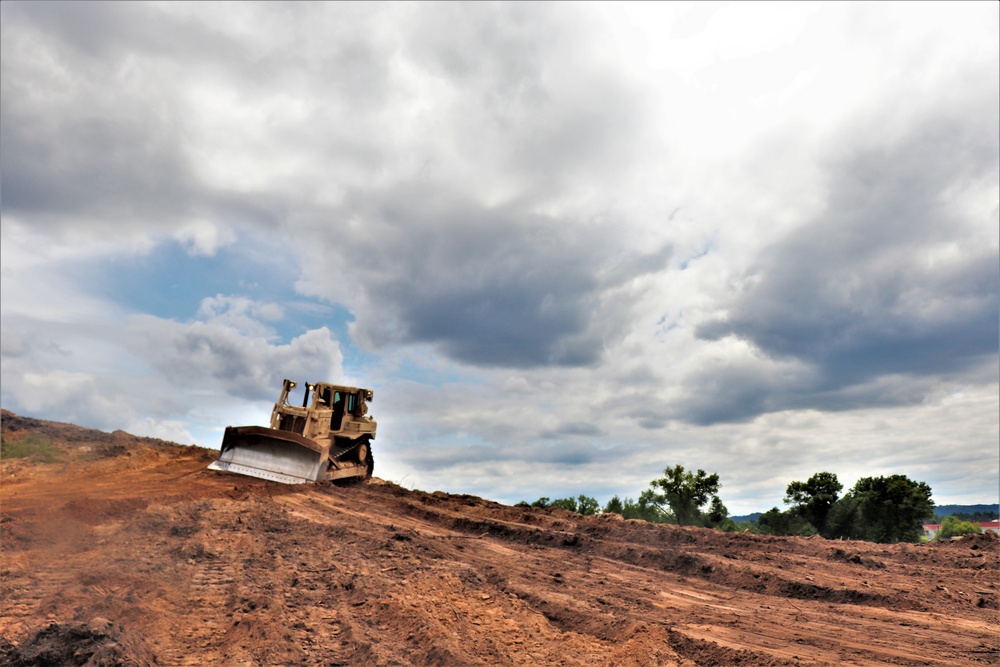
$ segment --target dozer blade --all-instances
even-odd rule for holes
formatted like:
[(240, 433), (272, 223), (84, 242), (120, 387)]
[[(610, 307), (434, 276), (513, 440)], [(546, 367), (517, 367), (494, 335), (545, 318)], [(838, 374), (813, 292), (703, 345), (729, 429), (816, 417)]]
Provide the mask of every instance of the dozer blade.
[(257, 426), (227, 427), (221, 447), (219, 460), (209, 465), (210, 469), (227, 471), (288, 484), (302, 484), (321, 480), (326, 467), (326, 454), (312, 441), (296, 433)]

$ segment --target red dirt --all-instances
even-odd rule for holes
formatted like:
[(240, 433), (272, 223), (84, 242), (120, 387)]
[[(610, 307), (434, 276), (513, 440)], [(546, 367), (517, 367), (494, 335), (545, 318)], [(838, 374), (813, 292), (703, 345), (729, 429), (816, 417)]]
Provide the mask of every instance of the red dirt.
[(511, 507), (468, 496), (412, 491), (376, 479), (365, 485), (292, 487), (205, 469), (214, 451), (19, 417), (3, 411), (4, 442), (13, 443), (30, 434), (50, 440), (61, 452), (57, 464), (5, 459), (0, 466), (0, 585), (0, 665), (525, 665), (955, 665), (1000, 664), (1000, 618), (998, 612), (1000, 541), (988, 534), (940, 544), (894, 545), (759, 536), (621, 520), (617, 515), (582, 517), (562, 510)]

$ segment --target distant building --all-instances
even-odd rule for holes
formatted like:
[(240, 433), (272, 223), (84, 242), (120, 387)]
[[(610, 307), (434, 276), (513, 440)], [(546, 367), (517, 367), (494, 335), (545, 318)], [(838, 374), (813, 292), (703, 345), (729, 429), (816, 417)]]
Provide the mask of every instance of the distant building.
[[(979, 524), (981, 532), (992, 532), (1000, 535), (1000, 521), (989, 521), (987, 522), (973, 522)], [(922, 526), (926, 539), (933, 539), (940, 527), (940, 524), (925, 524)]]

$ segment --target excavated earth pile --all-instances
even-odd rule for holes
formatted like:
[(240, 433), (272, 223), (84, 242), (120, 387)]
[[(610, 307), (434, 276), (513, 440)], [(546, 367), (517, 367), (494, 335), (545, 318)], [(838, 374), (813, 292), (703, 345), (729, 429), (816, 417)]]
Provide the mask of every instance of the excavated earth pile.
[(326, 665), (609, 665), (1000, 665), (999, 542), (992, 534), (943, 543), (890, 545), (737, 534), (624, 520), (613, 514), (586, 518), (563, 511), (511, 507), (468, 496), (412, 491), (378, 480), (352, 487), (325, 485), (289, 486), (205, 469), (215, 451), (21, 417), (3, 411), (3, 450), (24, 456), (0, 462), (0, 665)]

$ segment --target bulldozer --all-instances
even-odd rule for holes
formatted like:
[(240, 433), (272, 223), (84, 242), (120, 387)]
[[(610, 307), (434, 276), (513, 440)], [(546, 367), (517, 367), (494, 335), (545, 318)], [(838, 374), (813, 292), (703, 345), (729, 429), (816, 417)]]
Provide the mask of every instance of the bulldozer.
[(367, 404), (373, 400), (373, 390), (319, 382), (306, 384), (301, 407), (289, 404), (289, 394), (298, 384), (285, 378), (279, 398), (272, 411), (269, 427), (255, 426), (228, 426), (225, 431), (218, 460), (209, 465), (209, 469), (232, 472), (289, 484), (297, 484), (338, 480), (357, 482), (371, 478), (374, 466), (371, 445), (376, 433), (376, 421), (367, 415)]

